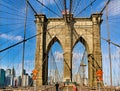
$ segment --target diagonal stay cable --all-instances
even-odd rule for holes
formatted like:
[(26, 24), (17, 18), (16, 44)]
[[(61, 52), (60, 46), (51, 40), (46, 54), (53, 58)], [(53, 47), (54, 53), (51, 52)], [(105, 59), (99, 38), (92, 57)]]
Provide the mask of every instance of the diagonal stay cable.
[[(0, 43), (0, 46), (4, 46), (6, 44), (10, 42), (10, 40), (15, 40), (15, 37), (12, 36), (12, 37), (8, 35), (6, 35), (12, 38), (6, 40), (6, 41)], [(13, 35), (15, 36), (19, 35), (23, 32), (21, 31), (15, 34)], [(3, 34), (2, 33), (0, 37), (5, 35)]]
[(51, 9), (42, 3), (41, 1), (37, 0), (36, 1), (46, 8), (54, 14), (58, 16), (58, 17), (62, 17), (59, 15)]
[[(26, 38), (26, 31), (27, 23), (28, 11), (28, 5), (29, 5), (27, 1), (29, 0), (26, 0), (26, 5), (25, 12), (26, 12), (25, 16), (24, 25), (24, 33), (23, 37), (24, 39), (23, 40), (27, 39)], [(24, 65), (25, 53), (26, 42), (24, 40), (23, 42), (22, 55), (22, 75), (21, 73), (22, 77), (23, 80), (23, 78), (24, 72)], [(22, 80), (22, 82), (24, 81)]]
[[(25, 20), (22, 18), (15, 18), (9, 17), (11, 18), (7, 17), (0, 17), (1, 20), (18, 20), (16, 21), (21, 20)], [(34, 21), (32, 20), (26, 20), (29, 21)]]
[(106, 42), (110, 42), (111, 44), (120, 48), (120, 45), (117, 44), (109, 40), (102, 37), (100, 38), (106, 41)]
[(74, 13), (78, 10), (78, 7), (82, 6), (80, 4), (81, 0), (79, 0), (77, 4), (73, 10), (73, 14)]
[(104, 13), (103, 12), (106, 8), (110, 2), (112, 0), (108, 0), (103, 8), (100, 12), (100, 13)]
[[(19, 11), (19, 8), (15, 6), (15, 5), (13, 4), (14, 2), (12, 2), (12, 1), (8, 0), (9, 2), (7, 2), (7, 0), (4, 0), (5, 3), (7, 4), (10, 5), (10, 6), (4, 5), (3, 3), (2, 5), (4, 5), (4, 7), (9, 8), (10, 7), (10, 9), (14, 10), (18, 12), (19, 11), (21, 13), (25, 14), (25, 12), (22, 11)], [(11, 5), (10, 4), (9, 2), (13, 3)], [(10, 6), (11, 6), (11, 7)]]
[(70, 8), (69, 15), (71, 15), (72, 7), (73, 0), (70, 0)]
[[(116, 43), (112, 42), (112, 41), (100, 36), (100, 39), (105, 40), (107, 42), (109, 42), (113, 45), (120, 48), (120, 45)], [(89, 33), (93, 34), (92, 33), (92, 32), (89, 31)]]
[(79, 15), (89, 7), (96, 1), (98, 0), (94, 0), (89, 4), (77, 14), (76, 13), (75, 17)]
[(25, 13), (16, 9), (6, 5), (0, 3), (0, 5), (7, 8), (7, 9), (15, 11), (19, 13), (25, 14)]
[[(17, 14), (14, 13), (14, 14), (6, 11), (0, 10), (0, 12), (5, 14), (14, 16), (19, 17), (17, 16), (23, 17), (25, 16)], [(32, 20), (32, 18), (28, 18), (31, 20)]]
[(63, 11), (64, 7), (63, 4), (61, 0), (58, 0)]
[(67, 11), (66, 0), (64, 0), (64, 4), (65, 16), (65, 22), (69, 22), (67, 20)]
[[(0, 51), (1, 52), (3, 52), (13, 47), (18, 45), (31, 39), (45, 32), (40, 32), (42, 33), (39, 33), (28, 38), (26, 38), (26, 39), (19, 42), (10, 46), (5, 48), (1, 50)], [(63, 23), (61, 23), (48, 29), (47, 30), (46, 32), (50, 31), (49, 30), (54, 28), (60, 25), (61, 24)]]
[[(23, 22), (18, 22), (20, 23), (12, 23), (4, 24), (0, 24), (0, 26), (11, 26), (23, 24)], [(34, 22), (32, 21), (30, 21), (29, 24)]]
[(55, 3), (57, 7), (61, 14), (62, 11), (56, 1), (57, 0), (54, 0)]
[[(72, 7), (72, 14), (74, 10), (77, 5), (75, 4), (78, 4), (77, 0), (73, 0)], [(82, 0), (78, 0), (80, 1)]]
[[(85, 49), (83, 54), (82, 57), (80, 64), (85, 60), (84, 59), (86, 51), (86, 49)], [(81, 72), (80, 71), (81, 64), (80, 66), (79, 64), (79, 67), (77, 73)]]
[[(94, 60), (96, 64), (96, 66), (95, 66), (96, 68), (98, 70), (98, 69), (101, 69), (102, 70), (102, 68), (100, 67), (100, 65), (98, 64), (97, 60), (96, 61), (92, 54), (89, 54), (88, 57), (91, 57), (93, 61)], [(97, 66), (97, 67), (96, 66)]]
[(37, 12), (36, 11), (28, 0), (27, 1), (28, 5), (29, 5), (35, 14), (37, 15)]
[[(59, 80), (60, 78), (60, 73), (58, 69), (57, 64), (55, 60), (55, 57), (52, 51), (52, 48), (51, 50), (51, 56), (53, 57), (53, 61), (55, 65), (55, 68), (58, 72)], [(55, 73), (55, 75), (56, 75), (56, 74)]]
[[(6, 34), (17, 31), (18, 29), (22, 29), (23, 27), (24, 26), (20, 26), (15, 28), (9, 29), (7, 30), (9, 31), (5, 31), (4, 29), (4, 32), (0, 32), (0, 37), (2, 34)], [(1, 30), (1, 29), (0, 28), (0, 30)], [(3, 30), (3, 29), (2, 28), (2, 30)]]

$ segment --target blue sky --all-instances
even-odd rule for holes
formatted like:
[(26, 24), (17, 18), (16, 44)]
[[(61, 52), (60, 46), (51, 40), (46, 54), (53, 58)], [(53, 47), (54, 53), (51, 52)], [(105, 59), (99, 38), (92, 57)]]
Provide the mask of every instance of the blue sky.
[[(23, 40), (24, 30), (25, 9), (25, 0), (1, 0), (0, 3), (0, 50), (4, 49), (5, 48), (22, 40)], [(110, 39), (115, 43), (120, 45), (120, 30), (119, 32), (120, 26), (119, 27), (120, 19), (120, 1), (118, 0), (112, 0), (108, 7), (108, 17), (109, 23), (108, 21), (110, 33)], [(15, 68), (21, 70), (22, 50), (22, 44), (20, 44), (15, 47), (0, 53), (0, 67), (5, 68), (10, 68), (14, 66)], [(90, 0), (81, 0), (80, 4), (78, 4), (80, 0), (75, 0), (77, 1), (73, 3), (74, 7), (73, 8), (74, 16), (79, 17), (89, 17), (91, 13), (98, 12), (99, 12), (104, 5), (105, 1), (108, 1), (106, 0), (95, 0), (97, 1), (91, 5), (93, 6), (91, 6), (79, 15), (78, 14), (80, 11), (90, 3)], [(28, 73), (30, 73), (34, 67), (34, 62), (36, 43), (36, 39), (34, 38), (26, 42), (25, 55), (25, 67)], [(104, 79), (105, 83), (109, 84), (109, 79), (105, 78), (109, 78), (109, 67), (108, 50), (108, 46), (107, 42), (101, 39), (101, 44), (103, 61)], [(120, 48), (115, 47), (111, 43), (111, 49), (113, 68), (113, 78), (119, 77), (120, 73)], [(28, 5), (27, 27), (26, 28), (26, 38), (28, 38), (36, 34), (36, 26), (34, 22), (35, 18), (34, 13)], [(73, 51), (73, 71), (74, 75), (77, 71), (74, 69), (78, 68), (77, 63), (79, 66), (84, 50), (84, 46), (80, 43), (78, 43), (75, 47)], [(62, 17), (62, 15), (58, 7), (62, 10), (63, 10), (63, 6), (61, 6), (62, 2), (59, 2), (63, 0), (39, 0), (42, 2), (48, 7)], [(37, 2), (34, 0), (29, 0), (29, 1), (33, 6), (35, 10), (39, 13), (45, 13), (48, 18), (51, 17), (58, 17), (57, 15), (52, 13)], [(56, 59), (58, 64), (62, 64), (63, 60), (62, 49), (58, 43), (55, 43), (52, 47), (51, 49)], [(104, 12), (103, 15), (103, 21), (101, 27), (101, 36), (107, 39), (107, 35), (106, 18), (106, 12)], [(67, 7), (69, 10), (69, 0), (67, 0)], [(17, 74), (20, 75), (20, 72), (17, 70)], [(56, 2), (60, 6), (56, 7)], [(61, 65), (61, 69), (59, 70), (62, 70), (63, 65)], [(77, 61), (76, 58), (81, 58)], [(60, 69), (59, 65), (56, 66)], [(119, 82), (120, 84), (120, 81), (115, 81)], [(118, 84), (116, 83), (114, 83), (114, 84)], [(113, 81), (114, 82), (115, 78)]]

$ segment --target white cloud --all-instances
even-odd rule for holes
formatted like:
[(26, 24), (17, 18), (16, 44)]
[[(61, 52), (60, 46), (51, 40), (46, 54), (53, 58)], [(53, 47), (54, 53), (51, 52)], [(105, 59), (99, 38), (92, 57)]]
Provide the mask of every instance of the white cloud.
[[(54, 55), (56, 62), (60, 61), (64, 59), (63, 54), (62, 52), (56, 51), (54, 54)], [(74, 62), (79, 60), (80, 61), (81, 61), (83, 54), (82, 53), (74, 52), (73, 53), (73, 58), (72, 59)]]
[(81, 53), (74, 52), (73, 55), (73, 59), (71, 60), (75, 61), (79, 61), (77, 60), (81, 61), (83, 54)]
[(57, 50), (54, 54), (55, 60), (58, 61), (64, 60), (63, 59), (63, 53), (62, 53), (58, 51)]
[(2, 69), (6, 70), (8, 67), (5, 65), (0, 65), (0, 69)]
[(19, 41), (23, 40), (22, 36), (17, 36), (5, 34), (1, 34), (0, 37), (1, 38), (2, 38), (13, 41)]

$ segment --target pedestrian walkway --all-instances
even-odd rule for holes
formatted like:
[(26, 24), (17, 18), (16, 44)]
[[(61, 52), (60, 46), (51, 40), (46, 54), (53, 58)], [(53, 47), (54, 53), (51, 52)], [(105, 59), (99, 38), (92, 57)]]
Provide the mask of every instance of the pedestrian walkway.
[[(81, 86), (77, 85), (75, 88), (73, 84), (66, 85), (60, 84), (59, 89), (59, 91), (99, 91), (98, 88), (94, 89), (88, 88), (90, 87)], [(21, 87), (17, 88), (8, 88), (0, 89), (0, 91), (34, 91), (34, 87), (24, 88), (25, 87)], [(46, 85), (42, 86), (36, 89), (38, 90), (35, 91), (56, 91), (56, 89), (55, 85)], [(106, 87), (104, 88), (100, 88), (100, 91), (111, 91), (111, 88), (110, 87)], [(112, 91), (120, 91), (120, 87), (114, 87), (113, 86)]]

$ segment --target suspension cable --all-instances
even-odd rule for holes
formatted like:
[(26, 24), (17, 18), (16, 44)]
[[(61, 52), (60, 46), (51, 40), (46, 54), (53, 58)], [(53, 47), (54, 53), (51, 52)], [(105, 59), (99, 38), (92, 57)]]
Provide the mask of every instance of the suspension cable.
[[(14, 36), (16, 36), (22, 33), (22, 31), (18, 33), (17, 33), (13, 36), (12, 36), (6, 35), (10, 37), (11, 37), (11, 38), (5, 41), (0, 43), (0, 46), (4, 45), (10, 42), (9, 40), (15, 40), (15, 37)], [(2, 35), (2, 34), (1, 33), (1, 35)], [(4, 34), (3, 35), (4, 37)]]
[(12, 8), (6, 5), (0, 3), (0, 5), (7, 8), (8, 9), (15, 11), (17, 11), (17, 13), (20, 13), (25, 14), (25, 13), (14, 8)]
[[(27, 1), (29, 0), (26, 0), (26, 12), (24, 24), (24, 39), (23, 40), (27, 39), (26, 38), (26, 28), (27, 22), (28, 10), (28, 2)], [(24, 64), (25, 52), (25, 41), (23, 41), (23, 47), (22, 60), (22, 80), (23, 82), (24, 69)]]
[(66, 0), (64, 0), (64, 5), (65, 15), (67, 12), (66, 11), (67, 7), (66, 6)]
[[(34, 35), (28, 38), (26, 38), (26, 39), (19, 42), (10, 46), (5, 48), (1, 50), (0, 51), (1, 52), (3, 52), (13, 47), (18, 45), (31, 39), (43, 33), (44, 32), (40, 32), (40, 33)], [(46, 32), (50, 31), (49, 30), (54, 28), (60, 25), (61, 24), (63, 23), (61, 23), (48, 29), (47, 30)]]
[(22, 26), (12, 29), (9, 30), (4, 32), (0, 33), (0, 37), (2, 34), (7, 34), (15, 31), (16, 30), (23, 28), (23, 26)]
[(79, 15), (89, 7), (97, 0), (94, 0), (89, 4), (77, 14), (76, 13), (75, 17)]
[[(108, 21), (108, 7), (106, 5), (105, 9), (106, 7), (106, 22), (107, 26), (108, 38), (108, 49), (109, 55), (110, 67), (110, 81), (111, 91), (112, 91), (112, 65), (111, 54), (110, 41), (110, 31)], [(111, 0), (109, 0), (109, 1), (110, 1)]]
[[(10, 24), (12, 23), (4, 24), (0, 24), (0, 26), (10, 26), (22, 24), (24, 23), (22, 22), (18, 23), (14, 23)], [(29, 23), (30, 23), (30, 22), (29, 21)]]
[(62, 11), (56, 1), (57, 0), (54, 0), (55, 3), (57, 7), (61, 14)]
[(65, 22), (69, 22), (67, 20), (67, 11), (66, 4), (66, 0), (64, 0), (64, 4), (65, 16)]
[[(16, 40), (15, 37), (15, 36), (19, 35), (23, 32), (22, 29), (23, 31), (23, 26), (20, 26), (20, 27), (13, 29), (10, 30), (6, 32), (2, 33), (0, 33), (1, 37), (3, 35), (4, 37), (4, 35), (9, 37), (11, 38), (6, 41), (2, 43), (0, 43), (0, 47), (2, 45), (6, 45), (4, 44), (11, 42), (8, 40)], [(13, 35), (13, 32), (17, 32), (19, 33), (17, 33), (13, 36), (12, 36), (8, 34), (7, 35), (4, 33), (12, 33)], [(22, 30), (20, 32), (14, 30), (18, 30), (18, 29)], [(27, 33), (29, 36), (30, 31), (29, 33)], [(17, 41), (21, 41), (22, 37), (20, 40)]]
[(95, 61), (95, 57), (94, 59), (93, 55), (89, 54), (91, 55), (87, 55), (93, 59), (91, 60), (94, 60), (97, 65), (96, 69), (99, 70), (97, 68), (101, 69), (102, 71), (102, 69), (98, 63), (96, 59)]
[(107, 42), (109, 42), (115, 46), (120, 48), (120, 45), (119, 45), (115, 43), (110, 40), (106, 39), (102, 37), (100, 38), (104, 40)]
[(72, 4), (73, 2), (74, 1), (70, 0), (70, 8), (69, 15), (71, 15), (72, 8)]
[(62, 4), (61, 0), (58, 0), (61, 6), (62, 10), (64, 9), (64, 5)]
[(51, 9), (42, 3), (41, 1), (37, 0), (36, 1), (46, 8), (54, 14), (58, 16), (58, 17), (62, 17), (59, 15)]
[[(83, 55), (82, 56), (81, 63), (80, 64), (84, 61), (85, 53), (86, 53), (86, 49), (85, 48)], [(81, 65), (79, 65), (79, 67), (77, 73), (79, 73)]]
[(19, 17), (17, 16), (24, 17), (23, 15), (15, 14), (8, 12), (0, 10), (0, 12), (1, 12), (11, 15), (16, 16)]
[[(25, 20), (22, 18), (14, 18), (10, 17), (12, 18), (6, 17), (0, 17), (1, 21), (2, 19), (5, 20)], [(34, 21), (32, 20), (26, 20), (29, 21)]]
[(112, 0), (108, 0), (103, 8), (100, 12), (100, 13), (104, 13), (103, 12), (111, 1)]
[(60, 73), (59, 73), (57, 65), (55, 59), (54, 55), (51, 49), (51, 54), (53, 57), (53, 61), (55, 65), (56, 69), (58, 71), (59, 79), (60, 77)]
[[(91, 15), (92, 13), (92, 3), (90, 9)], [(92, 1), (93, 0), (90, 0), (90, 4)]]
[[(120, 48), (120, 45), (116, 43), (112, 42), (112, 41), (100, 36), (100, 39), (105, 40), (107, 42), (109, 42), (113, 45), (119, 48)], [(88, 31), (88, 32), (92, 34), (92, 32)]]
[(27, 1), (28, 5), (29, 5), (35, 14), (37, 15), (37, 13), (33, 7), (28, 0)]
[(78, 9), (79, 6), (80, 8), (80, 4), (81, 0), (79, 0), (77, 4), (73, 10), (73, 13), (77, 11)]
[(72, 11), (71, 11), (73, 14), (74, 9), (76, 6), (77, 1), (75, 0), (73, 0), (72, 7)]

